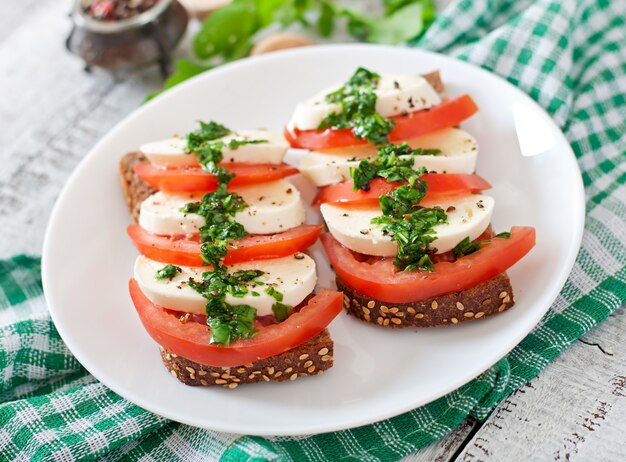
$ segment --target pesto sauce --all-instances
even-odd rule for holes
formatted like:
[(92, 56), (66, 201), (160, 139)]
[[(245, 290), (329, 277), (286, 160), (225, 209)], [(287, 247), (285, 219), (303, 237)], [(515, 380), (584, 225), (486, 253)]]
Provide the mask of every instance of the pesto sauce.
[[(188, 203), (181, 208), (181, 212), (197, 214), (205, 218), (206, 223), (200, 228), (201, 254), (205, 264), (212, 267), (210, 271), (203, 272), (200, 281), (189, 278), (188, 285), (208, 300), (206, 306), (206, 316), (210, 331), (210, 342), (222, 345), (228, 345), (237, 340), (250, 338), (257, 334), (255, 320), (257, 312), (255, 308), (246, 304), (233, 305), (226, 302), (227, 294), (240, 299), (250, 292), (255, 296), (261, 295), (250, 288), (265, 285), (257, 279), (265, 273), (258, 270), (243, 270), (230, 273), (222, 261), (227, 253), (228, 242), (248, 236), (243, 226), (234, 220), (234, 215), (248, 206), (240, 195), (228, 192), (227, 185), (235, 177), (226, 168), (217, 165), (223, 158), (222, 148), (236, 149), (245, 144), (262, 143), (268, 140), (231, 140), (227, 142), (214, 141), (233, 132), (219, 123), (211, 121), (207, 123), (201, 121), (199, 129), (187, 135), (187, 152), (196, 152), (202, 168), (218, 177), (218, 187), (216, 191), (205, 194), (200, 201)], [(275, 316), (278, 321), (284, 320), (291, 313), (291, 307), (284, 305)], [(272, 288), (274, 298), (282, 294)]]
[(414, 150), (405, 143), (398, 145), (389, 144), (379, 148), (375, 158), (361, 161), (357, 167), (351, 169), (350, 173), (354, 183), (354, 189), (368, 191), (372, 180), (376, 178), (384, 178), (389, 182), (407, 182), (405, 184), (380, 197), (379, 201), (383, 215), (372, 219), (371, 223), (381, 227), (383, 234), (388, 235), (398, 246), (398, 253), (393, 262), (400, 270), (420, 270), (433, 271), (434, 266), (429, 255), (432, 251), (428, 245), (437, 238), (433, 227), (447, 222), (447, 215), (439, 208), (427, 208), (419, 205), (427, 191), (427, 183), (419, 178), (427, 172), (424, 167), (414, 168), (414, 155), (436, 155), (441, 152), (437, 150)]
[[(467, 236), (454, 247), (453, 251), (456, 258), (459, 258), (463, 256), (468, 255), (477, 251), (484, 246), (490, 244), (491, 240), (478, 241), (472, 242), (469, 236)], [(510, 238), (510, 232), (503, 232), (494, 236), (494, 238), (501, 238), (506, 239)]]
[(338, 104), (342, 107), (341, 112), (329, 114), (322, 121), (318, 128), (351, 129), (356, 139), (365, 139), (376, 145), (388, 143), (388, 135), (395, 125), (395, 121), (384, 117), (376, 112), (376, 106), (377, 96), (375, 92), (381, 76), (377, 74), (360, 66), (345, 84), (337, 90), (325, 96), (326, 102)]

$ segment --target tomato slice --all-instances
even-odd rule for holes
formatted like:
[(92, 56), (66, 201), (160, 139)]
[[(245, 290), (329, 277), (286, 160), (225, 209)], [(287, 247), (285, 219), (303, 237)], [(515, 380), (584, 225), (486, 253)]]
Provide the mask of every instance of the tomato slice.
[[(217, 177), (204, 171), (200, 168), (187, 167), (169, 168), (165, 169), (154, 166), (148, 162), (141, 162), (134, 167), (134, 172), (155, 189), (168, 192), (206, 192), (216, 190), (218, 185)], [(234, 187), (273, 181), (298, 173), (296, 168), (287, 164), (259, 164), (237, 163), (220, 164), (236, 175), (228, 187)]]
[(535, 229), (531, 227), (512, 227), (510, 238), (494, 238), (490, 244), (486, 245), (476, 252), (452, 262), (435, 262), (433, 272), (417, 271), (396, 271), (392, 258), (383, 258), (372, 261), (359, 261), (351, 251), (340, 244), (328, 233), (322, 234), (321, 239), (333, 268), (348, 286), (361, 293), (378, 300), (390, 303), (405, 303), (426, 300), (436, 296), (457, 292), (473, 287), (507, 270), (529, 252), (535, 244)]
[[(391, 183), (382, 178), (376, 178), (371, 182), (369, 191), (358, 190), (354, 192), (352, 180), (324, 187), (319, 192), (314, 203), (318, 204), (325, 203), (344, 203), (352, 205), (358, 205), (374, 203), (378, 203), (380, 196), (384, 195), (404, 183)], [(425, 198), (432, 199), (432, 194), (440, 194), (451, 195), (471, 193), (476, 193), (491, 188), (490, 184), (478, 175), (468, 174), (441, 174), (426, 174), (420, 178), (426, 182), (428, 189)]]
[[(284, 257), (304, 250), (312, 245), (318, 238), (322, 229), (322, 225), (302, 225), (281, 233), (270, 235), (250, 235), (236, 241), (232, 242), (223, 263), (227, 265), (248, 261)], [(201, 243), (197, 234), (191, 237), (181, 236), (166, 236), (153, 234), (145, 230), (136, 224), (132, 224), (127, 227), (127, 232), (140, 253), (153, 260), (165, 263), (184, 266), (200, 266), (204, 265), (200, 252)]]
[[(463, 95), (454, 99), (444, 101), (439, 105), (429, 109), (417, 111), (409, 114), (391, 117), (395, 122), (395, 126), (389, 134), (389, 140), (393, 142), (402, 141), (456, 125), (470, 117), (478, 111), (477, 105), (469, 95)], [(367, 144), (367, 140), (356, 138), (350, 129), (299, 130), (295, 129), (293, 133), (286, 129), (284, 134), (287, 140), (293, 148), (297, 148), (313, 150), (326, 149)]]
[(342, 308), (342, 293), (323, 289), (316, 295), (299, 311), (293, 314), (283, 322), (266, 326), (258, 325), (259, 332), (254, 338), (236, 341), (227, 347), (209, 343), (209, 327), (196, 322), (181, 323), (178, 317), (167, 313), (165, 309), (151, 302), (142, 292), (136, 280), (132, 279), (128, 282), (130, 294), (141, 321), (151, 337), (161, 346), (182, 357), (209, 366), (228, 367), (237, 366), (256, 361), (280, 354), (299, 346), (317, 335), (335, 318)]

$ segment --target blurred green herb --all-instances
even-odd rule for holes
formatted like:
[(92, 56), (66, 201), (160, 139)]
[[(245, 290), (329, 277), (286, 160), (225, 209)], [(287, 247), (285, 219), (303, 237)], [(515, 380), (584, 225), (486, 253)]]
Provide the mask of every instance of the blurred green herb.
[(187, 60), (177, 60), (174, 71), (164, 84), (164, 88), (148, 96), (149, 99), (186, 80), (217, 65), (244, 57), (249, 53), (259, 32), (270, 27), (286, 28), (296, 25), (315, 31), (322, 37), (329, 37), (336, 31), (338, 22), (346, 22), (348, 33), (356, 39), (372, 43), (394, 44), (412, 40), (420, 36), (434, 19), (435, 11), (433, 0), (381, 0), (384, 12), (382, 16), (373, 16), (355, 8), (344, 8), (339, 0), (233, 0), (233, 2), (219, 9), (207, 17), (193, 40), (192, 49), (197, 57), (210, 65), (200, 64)]
[(167, 90), (192, 77), (212, 68), (212, 66), (201, 65), (188, 60), (178, 60), (175, 64), (174, 72), (165, 80), (164, 86), (162, 89), (152, 93), (146, 97), (146, 101), (150, 100)]

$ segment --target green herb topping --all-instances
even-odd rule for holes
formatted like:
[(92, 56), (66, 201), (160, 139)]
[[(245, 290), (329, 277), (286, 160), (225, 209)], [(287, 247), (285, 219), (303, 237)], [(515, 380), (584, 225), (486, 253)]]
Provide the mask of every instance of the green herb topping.
[(388, 144), (378, 149), (377, 156), (372, 159), (366, 160), (362, 160), (357, 167), (352, 167), (350, 171), (354, 184), (354, 190), (359, 190), (369, 191), (371, 181), (375, 178), (379, 177), (387, 179), (387, 181), (392, 182), (408, 181), (412, 177), (426, 173), (425, 168), (415, 169), (413, 156), (428, 155), (437, 155), (442, 152), (437, 149), (412, 149), (406, 142), (398, 145)]
[(287, 305), (280, 302), (275, 302), (272, 307), (272, 310), (277, 321), (281, 322), (288, 318), (293, 312), (293, 307)]
[[(252, 338), (257, 332), (255, 325), (256, 309), (246, 304), (232, 305), (226, 302), (226, 295), (241, 298), (250, 293), (254, 296), (261, 296), (254, 288), (265, 284), (257, 279), (265, 273), (258, 270), (245, 270), (229, 273), (227, 267), (223, 265), (223, 260), (228, 251), (227, 247), (230, 242), (248, 235), (243, 226), (234, 220), (234, 215), (248, 207), (242, 197), (227, 190), (227, 185), (235, 176), (225, 168), (217, 165), (223, 158), (222, 150), (226, 146), (231, 149), (236, 149), (245, 144), (268, 142), (264, 140), (241, 140), (233, 139), (227, 142), (215, 140), (231, 133), (229, 129), (218, 123), (212, 121), (207, 123), (200, 122), (200, 129), (190, 133), (187, 138), (188, 152), (197, 152), (199, 160), (204, 169), (218, 177), (218, 190), (204, 195), (200, 201), (187, 203), (180, 209), (184, 213), (193, 213), (204, 217), (206, 222), (199, 230), (202, 243), (201, 254), (204, 262), (212, 267), (210, 271), (203, 272), (199, 282), (190, 277), (188, 285), (208, 300), (206, 307), (207, 324), (210, 328), (210, 342), (222, 345), (227, 345), (239, 339)], [(277, 321), (283, 321), (291, 312), (292, 308), (281, 303), (283, 295), (271, 286), (265, 291), (274, 297), (281, 306), (274, 311)]]
[(200, 129), (190, 132), (187, 136), (187, 145), (186, 152), (189, 154), (196, 153), (198, 157), (198, 161), (205, 171), (218, 177), (218, 182), (226, 184), (234, 177), (226, 168), (216, 165), (223, 160), (223, 151), (224, 147), (235, 150), (244, 145), (267, 143), (269, 140), (257, 139), (250, 140), (233, 138), (227, 141), (215, 141), (232, 133), (230, 129), (214, 121), (204, 122), (200, 121)]
[(187, 146), (190, 151), (193, 152), (197, 151), (200, 147), (206, 143), (223, 137), (228, 135), (233, 132), (223, 125), (213, 121), (205, 122), (199, 121), (200, 127), (199, 129), (191, 132), (187, 135)]
[[(240, 195), (228, 192), (226, 184), (221, 183), (216, 191), (205, 194), (199, 202), (186, 203), (180, 210), (184, 213), (192, 213), (200, 215), (205, 218), (206, 222), (199, 230), (202, 243), (202, 254), (206, 263), (215, 265), (226, 255), (226, 242), (244, 237), (248, 234), (240, 223), (232, 220), (235, 214), (245, 209), (247, 205)], [(223, 247), (223, 250), (211, 249), (214, 247)]]
[(278, 302), (282, 302), (283, 298), (283, 294), (275, 289), (274, 287), (270, 286), (265, 291), (266, 293), (275, 298)]
[(172, 280), (176, 275), (182, 271), (180, 267), (169, 264), (156, 271), (155, 278), (159, 280), (167, 279)]
[(210, 342), (223, 345), (227, 345), (239, 339), (251, 338), (257, 333), (254, 322), (256, 315), (256, 309), (246, 304), (238, 305), (231, 305), (225, 301), (227, 294), (237, 297), (243, 297), (248, 291), (248, 285), (255, 285), (256, 279), (265, 273), (261, 271), (239, 271), (229, 274), (225, 266), (219, 265), (218, 267), (214, 267), (212, 271), (204, 272), (201, 281), (189, 280), (189, 285), (200, 294), (207, 299), (206, 310), (207, 323), (210, 327)]
[(427, 172), (424, 167), (415, 168), (412, 156), (435, 150), (414, 150), (404, 143), (399, 145), (386, 145), (380, 148), (375, 158), (361, 161), (357, 168), (352, 168), (350, 172), (354, 182), (354, 189), (369, 190), (371, 181), (376, 177), (384, 178), (389, 182), (407, 182), (379, 198), (379, 201), (383, 215), (372, 219), (372, 223), (380, 226), (384, 235), (389, 235), (398, 246), (398, 252), (393, 264), (401, 270), (422, 270), (431, 271), (435, 268), (429, 255), (432, 251), (428, 245), (436, 239), (434, 226), (448, 222), (446, 213), (441, 208), (427, 208), (419, 205), (427, 191), (427, 183), (419, 178)]
[(460, 258), (461, 257), (475, 252), (479, 250), (484, 244), (484, 242), (477, 242), (479, 241), (472, 242), (469, 237), (466, 237), (454, 247), (453, 251), (456, 258)]
[(382, 116), (376, 112), (376, 105), (377, 97), (375, 92), (380, 78), (378, 74), (363, 68), (358, 68), (350, 79), (339, 89), (331, 93), (327, 94), (325, 98), (327, 102), (341, 105), (341, 111), (330, 114), (322, 120), (319, 129), (331, 128), (336, 129), (351, 129), (356, 139), (365, 139), (377, 145), (387, 143), (389, 132), (393, 129), (395, 122)]
[[(463, 256), (468, 255), (477, 251), (484, 246), (492, 242), (491, 240), (477, 241), (472, 242), (468, 235), (460, 242), (454, 247), (453, 251), (456, 258), (459, 258)], [(501, 238), (506, 239), (510, 238), (510, 232), (503, 232), (494, 236), (494, 238)]]

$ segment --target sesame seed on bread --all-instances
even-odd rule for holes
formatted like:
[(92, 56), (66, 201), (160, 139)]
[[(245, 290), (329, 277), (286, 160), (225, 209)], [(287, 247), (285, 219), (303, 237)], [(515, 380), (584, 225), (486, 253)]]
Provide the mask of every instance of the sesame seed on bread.
[(231, 367), (213, 367), (200, 364), (178, 356), (161, 347), (161, 356), (165, 366), (175, 378), (187, 385), (196, 386), (222, 386), (228, 388), (236, 388), (239, 384), (274, 381), (278, 382), (291, 381), (304, 376), (320, 375), (333, 365), (333, 342), (326, 328), (320, 334), (301, 345), (282, 354), (243, 365)]
[(502, 312), (510, 308), (514, 303), (512, 287), (506, 272), (476, 286), (462, 291), (436, 297), (426, 300), (407, 303), (388, 303), (371, 298), (348, 287), (340, 277), (336, 278), (337, 288), (344, 293), (344, 307), (349, 314), (364, 321), (384, 327), (394, 328), (411, 327), (428, 327), (455, 324), (478, 319)]

